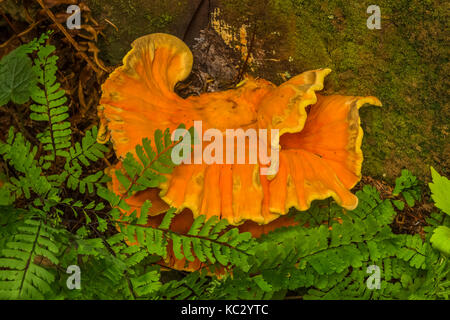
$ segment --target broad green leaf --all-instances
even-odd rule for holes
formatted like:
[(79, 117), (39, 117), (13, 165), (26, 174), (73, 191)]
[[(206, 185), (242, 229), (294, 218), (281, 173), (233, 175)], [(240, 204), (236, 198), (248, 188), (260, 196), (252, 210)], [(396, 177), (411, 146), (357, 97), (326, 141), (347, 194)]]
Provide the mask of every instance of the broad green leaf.
[(10, 100), (17, 104), (23, 104), (29, 100), (31, 93), (31, 88), (35, 86), (37, 79), (32, 67), (32, 62), (30, 58), (21, 51), (16, 49), (5, 57), (0, 62), (0, 106), (7, 104)]
[(435, 206), (440, 209), (447, 214), (450, 215), (450, 180), (445, 177), (440, 175), (432, 166), (431, 171), (433, 182), (428, 184), (432, 193), (432, 198), (435, 202)]
[(450, 256), (450, 228), (449, 228), (445, 226), (440, 226), (435, 229), (431, 238), (430, 241), (432, 243), (433, 247), (445, 254), (445, 255)]

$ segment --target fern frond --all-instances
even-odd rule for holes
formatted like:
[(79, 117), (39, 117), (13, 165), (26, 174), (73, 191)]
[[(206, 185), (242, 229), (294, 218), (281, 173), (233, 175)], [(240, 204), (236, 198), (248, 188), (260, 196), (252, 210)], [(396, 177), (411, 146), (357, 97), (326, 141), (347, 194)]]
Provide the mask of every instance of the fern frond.
[(206, 273), (197, 271), (191, 273), (185, 277), (181, 280), (173, 280), (163, 284), (156, 293), (156, 299), (173, 300), (194, 300), (205, 299), (208, 295), (213, 284), (205, 277)]
[(51, 190), (53, 188), (44, 175), (42, 175), (42, 170), (35, 158), (37, 151), (37, 146), (32, 147), (30, 142), (27, 141), (21, 133), (14, 133), (13, 128), (10, 128), (6, 143), (0, 142), (0, 155), (5, 160), (19, 172), (23, 174), (22, 176), (14, 177), (10, 177), (11, 185), (11, 191), (15, 193), (15, 198), (19, 198), (23, 194), (27, 200), (31, 197), (31, 191), (42, 197), (46, 197)]
[[(140, 245), (146, 247), (150, 253), (166, 258), (170, 239), (176, 259), (186, 258), (187, 261), (194, 261), (197, 257), (201, 262), (213, 264), (218, 263), (224, 266), (231, 264), (248, 270), (249, 266), (247, 259), (253, 252), (252, 248), (255, 243), (250, 233), (240, 233), (235, 227), (222, 233), (228, 226), (228, 222), (224, 219), (219, 221), (215, 216), (206, 221), (204, 215), (196, 218), (187, 234), (181, 234), (171, 231), (169, 227), (176, 211), (173, 207), (165, 215), (159, 227), (155, 228), (146, 226), (147, 222), (150, 203), (146, 202), (142, 207), (139, 218), (136, 210), (128, 216), (117, 220), (121, 230), (133, 243), (135, 238)], [(171, 157), (171, 150), (176, 144), (172, 142), (169, 130), (164, 131), (156, 130), (154, 136), (155, 149), (151, 144), (150, 140), (144, 138), (141, 145), (135, 147), (136, 158), (132, 153), (128, 153), (122, 162), (124, 170), (115, 170), (116, 177), (126, 191), (121, 197), (106, 189), (99, 190), (99, 196), (109, 201), (113, 208), (117, 206), (121, 209), (127, 211), (131, 208), (123, 200), (136, 192), (158, 186), (167, 179), (164, 174), (171, 173), (174, 167)]]
[(18, 233), (12, 237), (12, 238), (1, 251), (0, 256), (0, 297), (3, 299), (42, 299), (46, 296), (52, 294), (51, 286), (56, 277), (54, 271), (35, 262), (39, 258), (48, 260), (50, 264), (57, 265), (59, 261), (57, 257), (60, 250), (54, 235), (60, 231), (45, 224), (42, 221), (33, 219), (27, 219), (18, 228)]
[(67, 161), (80, 163), (84, 166), (89, 166), (91, 163), (103, 158), (105, 153), (109, 151), (109, 148), (104, 145), (97, 142), (96, 138), (98, 130), (96, 126), (93, 126), (91, 129), (85, 132), (85, 136), (82, 138), (81, 143), (76, 142), (74, 146), (69, 149), (70, 156)]
[(65, 104), (67, 101), (64, 90), (60, 89), (60, 85), (56, 80), (57, 65), (56, 64), (58, 57), (53, 54), (55, 47), (50, 45), (40, 47), (35, 60), (33, 68), (38, 77), (38, 84), (31, 93), (31, 97), (35, 103), (30, 107), (31, 111), (30, 118), (36, 121), (43, 121), (49, 124), (48, 128), (42, 133), (38, 134), (37, 138), (43, 145), (44, 150), (48, 152), (44, 157), (46, 162), (44, 168), (48, 168), (57, 156), (68, 157), (67, 148), (71, 147), (71, 135), (70, 122), (66, 121), (69, 116), (68, 112), (68, 108)]
[[(420, 197), (421, 192), (420, 188), (419, 181), (409, 170), (403, 169), (401, 172), (401, 176), (396, 179), (395, 183), (395, 187), (393, 191), (393, 196), (397, 196), (401, 194), (408, 205), (408, 206), (413, 207), (416, 200), (420, 200), (421, 196)], [(400, 199), (396, 201), (401, 201)]]
[[(246, 292), (253, 289), (256, 283), (258, 290), (291, 290), (301, 288), (310, 288), (305, 298), (324, 299), (384, 299), (388, 297), (404, 298), (409, 296), (412, 290), (421, 286), (415, 279), (420, 278), (429, 270), (438, 257), (429, 244), (417, 236), (393, 234), (389, 226), (396, 214), (391, 200), (381, 200), (378, 193), (373, 187), (365, 186), (362, 190), (357, 192), (359, 207), (353, 211), (345, 211), (334, 203), (314, 206), (310, 209), (314, 214), (306, 212), (299, 213), (299, 226), (278, 229), (262, 237), (255, 249), (255, 253), (250, 259), (252, 278), (245, 274), (233, 273), (233, 280), (229, 279), (220, 286), (220, 290), (229, 291), (232, 297), (243, 298)], [(375, 291), (368, 289), (366, 282), (367, 277), (366, 268), (370, 265), (376, 265), (386, 269), (386, 280), (381, 282), (381, 290)], [(244, 292), (236, 290), (236, 286), (244, 286)], [(303, 227), (303, 222), (313, 225), (307, 228)]]
[[(181, 234), (170, 230), (170, 225), (175, 215), (176, 210), (172, 208), (166, 213), (161, 223), (158, 227), (151, 227), (146, 225), (147, 221), (148, 203), (141, 208), (141, 214), (139, 218), (136, 218), (136, 212), (127, 217), (123, 217), (121, 221), (117, 221), (123, 234), (133, 243), (135, 238), (140, 245), (146, 247), (149, 253), (158, 255), (164, 258), (168, 256), (168, 250), (172, 249), (176, 258), (181, 259), (186, 258), (187, 261), (194, 261), (197, 257), (201, 262), (213, 264), (218, 263), (223, 266), (235, 266), (245, 270), (249, 270), (248, 258), (254, 253), (253, 248), (256, 244), (255, 240), (251, 236), (248, 232), (240, 233), (236, 227), (225, 231), (229, 226), (228, 222), (224, 219), (220, 220), (215, 216), (205, 221), (205, 216), (200, 216), (196, 218), (187, 234)], [(169, 240), (171, 240), (171, 246)]]
[(41, 35), (40, 39), (35, 39), (28, 43), (20, 46), (1, 59), (0, 64), (0, 107), (11, 101), (17, 104), (21, 104), (26, 103), (29, 99), (32, 91), (36, 84), (36, 76), (32, 67), (32, 62), (28, 55), (30, 53), (39, 49), (40, 47), (48, 37), (48, 33)]
[(77, 141), (74, 146), (70, 147), (68, 156), (66, 158), (66, 162), (64, 166), (64, 170), (61, 174), (53, 176), (49, 176), (49, 180), (54, 181), (59, 184), (66, 182), (68, 188), (72, 190), (77, 190), (84, 195), (86, 191), (91, 194), (110, 179), (101, 170), (91, 175), (83, 176), (83, 172), (84, 168), (90, 165), (94, 162), (104, 157), (104, 155), (109, 149), (105, 146), (96, 142), (97, 128), (95, 125), (94, 127), (87, 131), (82, 139), (81, 144)]
[[(165, 174), (170, 174), (173, 170), (175, 166), (171, 157), (171, 152), (173, 148), (178, 142), (171, 141), (171, 135), (168, 129), (163, 132), (157, 129), (154, 134), (154, 142), (155, 148), (152, 146), (151, 141), (147, 138), (142, 139), (142, 144), (135, 147), (135, 156), (131, 153), (127, 153), (122, 162), (123, 166), (123, 170), (116, 170), (115, 174), (119, 181), (126, 191), (124, 196), (130, 196), (136, 192), (155, 187), (166, 181)], [(179, 126), (184, 128), (184, 124)]]

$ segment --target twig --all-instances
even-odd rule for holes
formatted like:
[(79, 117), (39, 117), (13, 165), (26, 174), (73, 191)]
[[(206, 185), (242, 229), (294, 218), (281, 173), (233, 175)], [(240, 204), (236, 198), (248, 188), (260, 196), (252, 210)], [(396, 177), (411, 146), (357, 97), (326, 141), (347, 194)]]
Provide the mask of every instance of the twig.
[(15, 27), (8, 18), (2, 9), (0, 7), (0, 13), (3, 17), (7, 23), (13, 31), (13, 32), (17, 34), (18, 32)]
[(43, 0), (36, 0), (39, 4), (44, 10), (50, 19), (54, 22), (58, 29), (62, 32), (72, 45), (78, 52), (80, 55), (87, 63), (96, 73), (101, 74), (102, 71), (95, 66), (95, 65), (90, 59), (81, 49), (77, 43), (64, 27), (59, 23), (53, 13), (42, 1)]
[(106, 18), (104, 18), (105, 21), (116, 29), (117, 32), (119, 32), (119, 30), (117, 26), (116, 25)]
[(17, 38), (19, 38), (19, 40), (21, 40), (20, 38), (25, 35), (31, 31), (40, 23), (45, 19), (42, 19), (36, 22), (35, 22), (22, 32), (14, 35), (2, 44), (1, 43), (0, 48), (4, 48), (5, 47), (13, 40)]

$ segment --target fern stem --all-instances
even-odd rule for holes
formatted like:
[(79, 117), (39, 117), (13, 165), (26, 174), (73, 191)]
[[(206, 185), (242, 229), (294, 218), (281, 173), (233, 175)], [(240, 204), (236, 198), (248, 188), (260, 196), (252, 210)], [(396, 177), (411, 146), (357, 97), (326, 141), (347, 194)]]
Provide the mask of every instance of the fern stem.
[(25, 279), (27, 276), (27, 272), (28, 272), (31, 261), (32, 258), (37, 244), (41, 229), (42, 225), (42, 220), (40, 220), (39, 226), (37, 232), (36, 231), (36, 236), (33, 242), (32, 251), (31, 249), (30, 254), (27, 260), (26, 266), (25, 266), (23, 275), (19, 288), (19, 298), (21, 295), (22, 291), (25, 280)]
[(159, 160), (159, 158), (178, 144), (181, 143), (181, 140), (174, 143), (172, 144), (161, 151), (161, 152), (156, 155), (154, 159), (150, 161), (147, 165), (143, 167), (142, 171), (140, 173), (135, 175), (129, 186), (125, 192), (120, 196), (120, 200), (124, 200), (125, 198), (131, 190), (133, 186), (135, 186), (137, 181), (140, 176), (142, 176), (144, 172), (150, 168), (155, 162)]
[[(120, 224), (133, 226), (143, 228), (150, 228), (163, 232), (163, 234), (174, 234), (181, 237), (194, 238), (218, 244), (239, 252), (248, 256), (252, 256), (247, 252), (245, 251), (232, 246), (225, 242), (221, 242), (207, 237), (194, 235), (183, 234), (169, 229), (165, 229), (157, 227), (149, 227), (142, 225), (134, 224), (126, 222), (120, 221), (111, 221)], [(170, 236), (166, 236), (166, 239), (171, 239)]]

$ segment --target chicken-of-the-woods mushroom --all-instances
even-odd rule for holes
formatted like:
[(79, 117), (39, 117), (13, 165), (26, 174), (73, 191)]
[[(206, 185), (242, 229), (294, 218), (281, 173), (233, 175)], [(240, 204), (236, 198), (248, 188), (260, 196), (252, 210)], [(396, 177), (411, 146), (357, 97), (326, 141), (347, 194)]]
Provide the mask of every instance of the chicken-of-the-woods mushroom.
[[(363, 135), (358, 110), (363, 104), (382, 105), (376, 97), (343, 96), (339, 95), (323, 96), (315, 93), (323, 89), (323, 82), (330, 69), (321, 69), (305, 72), (278, 86), (268, 81), (249, 77), (234, 89), (182, 98), (174, 92), (175, 85), (190, 75), (193, 59), (192, 53), (186, 45), (176, 37), (165, 34), (151, 34), (135, 40), (132, 45), (132, 49), (124, 58), (123, 65), (113, 72), (102, 86), (103, 91), (98, 110), (100, 119), (99, 142), (112, 141), (117, 157), (121, 159), (146, 137), (152, 137), (155, 130), (175, 129), (182, 123), (189, 127), (193, 126), (194, 121), (202, 121), (203, 130), (215, 128), (223, 132), (228, 129), (279, 129), (279, 158), (278, 173), (271, 175), (261, 175), (258, 164), (180, 164), (158, 188), (140, 191), (127, 200), (132, 210), (139, 209), (145, 200), (153, 201), (148, 225), (157, 226), (170, 205), (180, 210), (170, 228), (179, 232), (187, 232), (194, 218), (200, 215), (217, 216), (256, 236), (282, 226), (295, 224), (294, 220), (286, 217), (289, 209), (294, 207), (301, 211), (307, 210), (313, 200), (331, 197), (341, 206), (350, 210), (357, 206), (359, 200), (350, 191), (361, 178), (361, 167), (363, 159), (361, 144)], [(186, 265), (169, 253), (166, 264), (174, 268), (192, 270), (203, 267), (199, 260)], [(117, 194), (121, 192), (117, 179), (113, 176), (111, 187)], [(121, 168), (120, 161), (114, 168)]]

